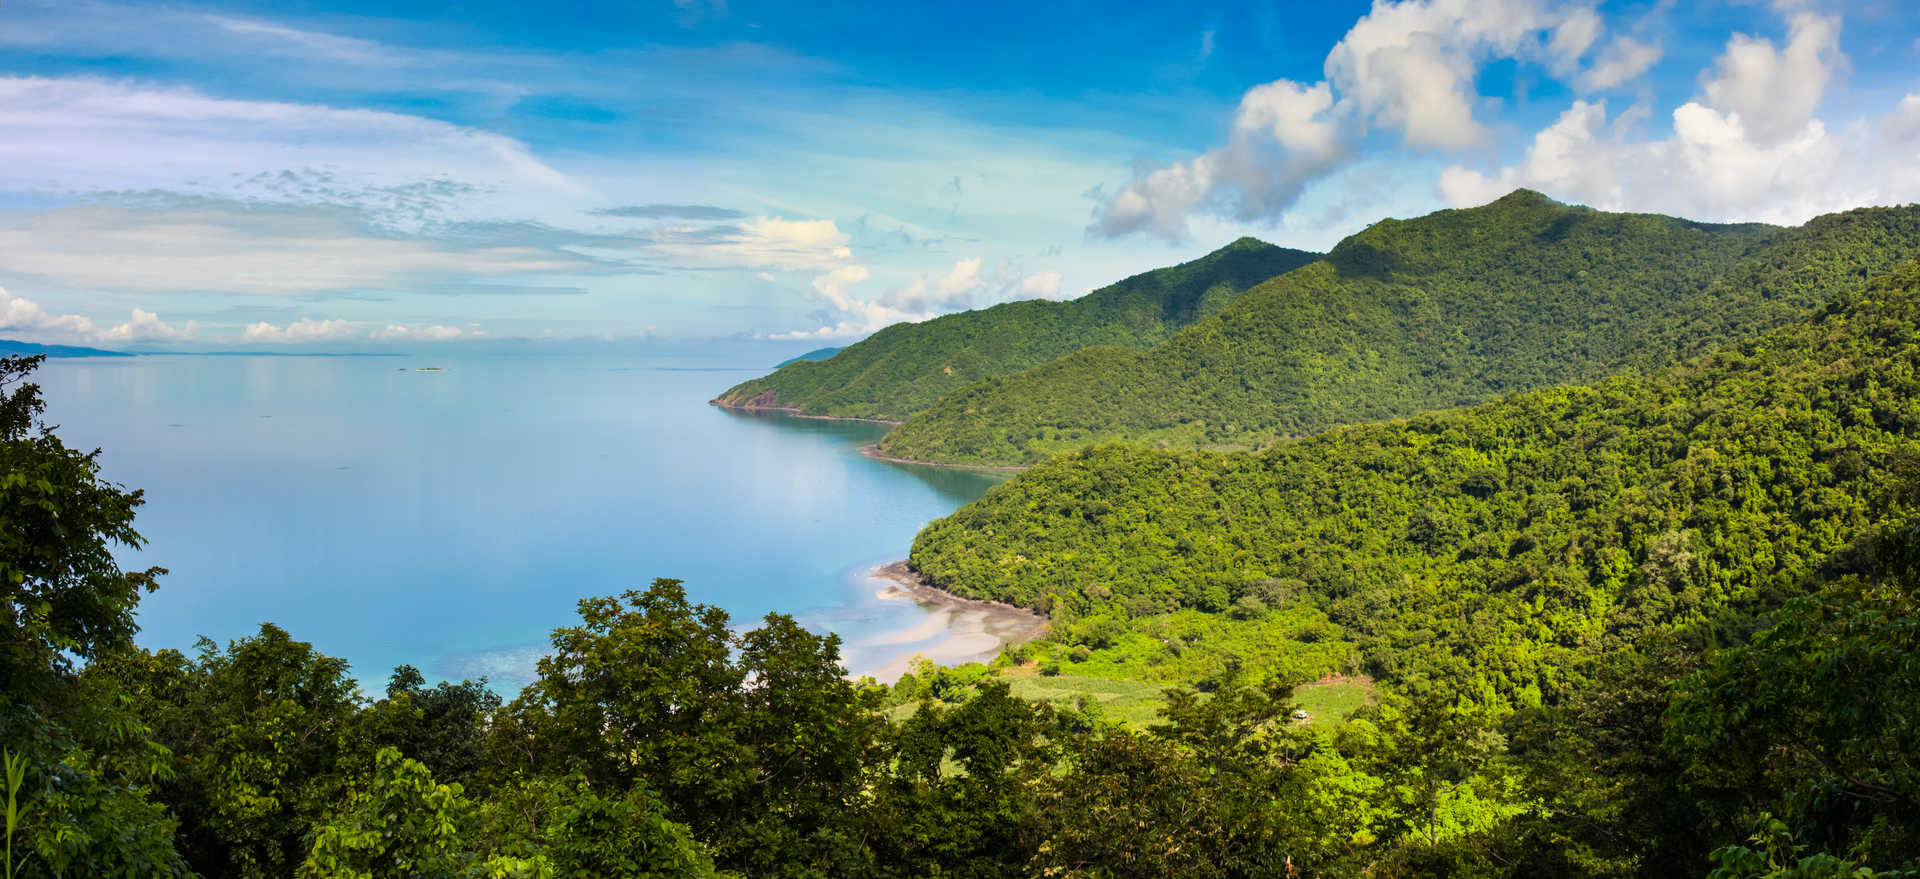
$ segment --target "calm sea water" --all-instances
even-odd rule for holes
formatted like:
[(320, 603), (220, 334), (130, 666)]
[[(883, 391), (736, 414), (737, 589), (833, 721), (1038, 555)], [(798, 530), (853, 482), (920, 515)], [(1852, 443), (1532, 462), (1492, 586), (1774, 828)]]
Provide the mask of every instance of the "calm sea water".
[(578, 599), (643, 586), (658, 576), (684, 579), (692, 599), (726, 608), (743, 625), (772, 610), (792, 614), (813, 629), (841, 633), (847, 665), (858, 673), (904, 646), (872, 643), (881, 634), (915, 625), (924, 612), (909, 603), (877, 601), (870, 568), (904, 556), (917, 529), (980, 495), (997, 476), (873, 461), (856, 452), (883, 432), (879, 425), (737, 414), (705, 405), (714, 393), (764, 370), (672, 369), (607, 358), (524, 357), (453, 361), (412, 358), (150, 356), (48, 361), (38, 375), (52, 420), (69, 446), (102, 448), (105, 476), (147, 493), (137, 526), (150, 545), (122, 559), (171, 570), (138, 612), (143, 646), (189, 649), (200, 635), (225, 643), (271, 620), (325, 653), (349, 659), (366, 690), (378, 690), (395, 664), (411, 663), (435, 678), (489, 677), (503, 691), (525, 683), (553, 628), (573, 622)]

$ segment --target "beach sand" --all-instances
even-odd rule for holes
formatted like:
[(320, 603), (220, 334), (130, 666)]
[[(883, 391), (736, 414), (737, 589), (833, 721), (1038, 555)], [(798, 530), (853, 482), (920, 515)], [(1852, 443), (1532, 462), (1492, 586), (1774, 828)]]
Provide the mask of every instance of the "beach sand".
[(915, 655), (941, 665), (954, 665), (993, 659), (1005, 645), (1021, 643), (1045, 633), (1049, 621), (1034, 612), (1008, 604), (962, 598), (928, 584), (900, 561), (874, 569), (873, 579), (883, 584), (876, 596), (884, 600), (910, 600), (929, 611), (926, 617), (912, 627), (877, 637), (871, 644), (919, 644), (895, 653), (876, 668), (857, 671), (856, 676), (869, 675), (884, 683), (892, 683), (908, 670)]

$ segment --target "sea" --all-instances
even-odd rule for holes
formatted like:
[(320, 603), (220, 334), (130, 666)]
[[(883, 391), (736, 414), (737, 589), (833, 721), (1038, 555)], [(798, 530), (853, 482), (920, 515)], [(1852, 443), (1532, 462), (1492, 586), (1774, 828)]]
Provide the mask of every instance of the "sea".
[(856, 675), (919, 645), (894, 641), (928, 613), (911, 602), (881, 599), (872, 568), (905, 557), (919, 528), (978, 497), (1005, 476), (873, 460), (858, 451), (884, 433), (884, 425), (728, 411), (706, 403), (724, 388), (767, 371), (766, 365), (714, 366), (616, 355), (539, 355), (466, 357), (172, 355), (50, 359), (35, 375), (59, 435), (68, 446), (99, 450), (103, 478), (145, 492), (136, 525), (147, 545), (118, 552), (123, 565), (168, 569), (137, 611), (141, 646), (193, 651), (202, 638), (223, 646), (271, 621), (325, 654), (348, 660), (364, 691), (378, 692), (396, 665), (414, 665), (431, 680), (479, 679), (508, 695), (530, 681), (554, 629), (576, 623), (578, 601), (644, 587), (657, 578), (681, 579), (692, 601), (723, 607), (743, 630), (768, 613), (790, 614), (811, 630), (841, 635), (843, 662)]

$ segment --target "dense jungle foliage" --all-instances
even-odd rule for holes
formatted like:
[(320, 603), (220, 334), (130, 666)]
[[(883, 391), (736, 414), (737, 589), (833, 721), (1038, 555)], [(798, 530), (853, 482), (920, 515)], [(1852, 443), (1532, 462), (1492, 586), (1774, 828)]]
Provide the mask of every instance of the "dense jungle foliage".
[[(1919, 619), (1900, 617), (1913, 594), (1873, 583), (1884, 565), (1861, 537), (1908, 528), (1920, 429), (1920, 266), (1909, 265), (1794, 325), (1655, 374), (1523, 393), (1481, 407), (1337, 429), (1255, 453), (1180, 452), (1104, 445), (1050, 459), (920, 533), (912, 558), (920, 573), (954, 592), (1017, 603), (1053, 614), (1054, 636), (1022, 651), (1048, 671), (1184, 681), (1206, 667), (1298, 682), (1334, 670), (1364, 670), (1401, 695), (1487, 711), (1526, 759), (1573, 762), (1550, 769), (1561, 781), (1540, 792), (1553, 812), (1658, 815), (1688, 784), (1702, 790), (1791, 776), (1804, 786), (1780, 809), (1831, 845), (1890, 845), (1885, 856), (1914, 857), (1920, 822), (1911, 754), (1920, 746), (1920, 721), (1884, 712), (1912, 709), (1920, 695)], [(1690, 673), (1712, 680), (1715, 699), (1740, 694), (1742, 714), (1717, 718), (1705, 710), (1662, 717), (1669, 681)], [(1677, 843), (1616, 825), (1566, 832), (1569, 849), (1627, 844), (1604, 857)], [(1665, 750), (1694, 740), (1715, 761), (1690, 767)], [(1719, 651), (1784, 618), (1796, 620), (1742, 651)], [(1855, 636), (1880, 645), (1838, 658), (1824, 655)], [(1793, 638), (1799, 646), (1759, 660), (1757, 650)], [(1696, 826), (1712, 809), (1661, 818)], [(1808, 603), (1808, 584), (1839, 583)], [(1598, 733), (1636, 738), (1637, 744), (1590, 739)], [(1849, 703), (1840, 714), (1826, 714), (1829, 698)], [(1584, 732), (1552, 724), (1602, 723)], [(1591, 753), (1632, 744), (1639, 753)]]
[(1153, 347), (1179, 329), (1213, 315), (1247, 288), (1317, 259), (1319, 255), (1244, 238), (1198, 260), (1133, 276), (1070, 301), (1027, 300), (942, 317), (921, 323), (893, 325), (826, 358), (784, 364), (776, 373), (732, 387), (716, 400), (724, 405), (793, 408), (807, 414), (898, 420), (927, 409), (941, 397), (978, 380), (1021, 370), (1091, 346)]
[(889, 456), (949, 463), (1029, 463), (1068, 449), (1110, 440), (1189, 448), (1248, 448), (1341, 425), (1481, 402), (1514, 391), (1656, 368), (1787, 322), (1920, 252), (1920, 208), (1864, 209), (1818, 218), (1801, 227), (1715, 226), (1655, 215), (1618, 214), (1571, 206), (1522, 190), (1482, 207), (1381, 222), (1341, 242), (1325, 259), (1257, 286), (1213, 316), (1148, 351), (1092, 347), (1035, 368), (970, 385), (893, 430), (879, 444)]

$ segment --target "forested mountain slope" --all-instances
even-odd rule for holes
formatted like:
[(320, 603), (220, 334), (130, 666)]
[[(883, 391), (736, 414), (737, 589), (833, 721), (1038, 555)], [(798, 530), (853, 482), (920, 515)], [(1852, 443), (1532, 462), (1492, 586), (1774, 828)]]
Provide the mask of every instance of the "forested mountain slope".
[(1310, 262), (1321, 256), (1244, 238), (1198, 260), (1137, 275), (1067, 302), (1028, 300), (886, 328), (824, 360), (791, 362), (768, 376), (745, 382), (721, 394), (715, 402), (735, 407), (796, 409), (806, 414), (898, 420), (925, 409), (942, 396), (978, 380), (1021, 370), (1090, 346), (1152, 347), (1182, 328), (1217, 313), (1231, 299), (1256, 284)]
[[(1055, 614), (1055, 659), (1080, 646), (1061, 670), (1169, 679), (1238, 662), (1284, 666), (1292, 677), (1330, 670), (1285, 665), (1357, 656), (1366, 669), (1406, 688), (1423, 679), (1509, 705), (1527, 705), (1575, 683), (1568, 673), (1578, 655), (1628, 646), (1647, 632), (1738, 630), (1754, 613), (1853, 563), (1836, 553), (1885, 522), (1898, 462), (1920, 448), (1920, 268), (1911, 264), (1797, 323), (1653, 374), (1522, 393), (1479, 407), (1341, 428), (1248, 454), (1101, 446), (1053, 457), (926, 529), (916, 538), (911, 563), (935, 584), (965, 595), (1008, 601)], [(1230, 611), (1260, 638), (1207, 636), (1181, 613)]]
[(1514, 391), (1657, 367), (1784, 323), (1920, 251), (1920, 208), (1864, 209), (1818, 218), (1799, 228), (1711, 225), (1656, 215), (1618, 214), (1565, 205), (1523, 189), (1483, 207), (1440, 212), (1413, 220), (1385, 220), (1343, 241), (1323, 260), (1259, 285), (1208, 319), (1148, 351), (1093, 347), (1029, 370), (970, 385), (892, 431), (880, 445), (890, 455), (947, 463), (1027, 463), (1070, 448), (1115, 439), (1178, 447), (1247, 447), (1340, 425), (1476, 403)]

